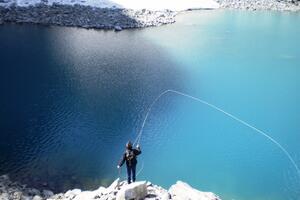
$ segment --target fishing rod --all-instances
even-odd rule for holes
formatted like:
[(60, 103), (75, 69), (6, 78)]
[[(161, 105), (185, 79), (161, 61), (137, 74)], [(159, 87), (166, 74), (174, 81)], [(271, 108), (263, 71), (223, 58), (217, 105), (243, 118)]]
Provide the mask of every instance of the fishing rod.
[[(174, 90), (169, 89), (164, 91), (159, 95), (157, 96), (149, 107), (146, 114), (144, 119), (140, 130), (134, 142), (134, 145), (137, 144), (139, 145), (143, 132), (145, 124), (152, 109), (152, 108), (158, 100), (164, 96), (169, 93), (174, 94), (188, 98), (205, 105), (225, 115), (230, 118), (247, 127), (253, 130), (261, 135), (278, 147), (285, 155), (291, 163), (295, 169), (297, 173), (299, 180), (300, 178), (300, 171), (298, 166), (288, 151), (277, 141), (268, 134), (243, 120), (228, 112), (208, 102), (196, 97), (189, 95), (185, 93)], [(143, 167), (142, 169), (139, 171), (142, 171)]]

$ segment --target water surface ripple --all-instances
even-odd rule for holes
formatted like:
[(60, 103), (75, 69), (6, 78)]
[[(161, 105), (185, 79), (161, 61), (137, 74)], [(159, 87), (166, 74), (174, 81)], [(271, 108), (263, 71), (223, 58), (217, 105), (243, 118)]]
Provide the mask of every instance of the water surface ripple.
[[(35, 187), (41, 187), (44, 183), (57, 192), (72, 188), (95, 189), (101, 184), (106, 185), (119, 175), (116, 166), (128, 138), (134, 140), (140, 130), (149, 107), (155, 98), (164, 91), (171, 89), (203, 98), (208, 102), (238, 116), (249, 124), (254, 124), (283, 146), (297, 165), (300, 166), (300, 128), (299, 124), (300, 118), (300, 48), (300, 13), (229, 11), (194, 11), (179, 16), (175, 24), (160, 27), (118, 32), (89, 30), (76, 28), (48, 27), (29, 25), (0, 25), (0, 84), (2, 94), (0, 100), (0, 174), (8, 173), (12, 178)], [(167, 188), (177, 180), (182, 180), (199, 189), (215, 192), (224, 199), (263, 200), (300, 200), (300, 182), (294, 167), (280, 149), (252, 130), (205, 106), (179, 96), (167, 95), (156, 102), (144, 125), (141, 141), (143, 153), (139, 160), (139, 169), (144, 166), (138, 178), (150, 180)]]

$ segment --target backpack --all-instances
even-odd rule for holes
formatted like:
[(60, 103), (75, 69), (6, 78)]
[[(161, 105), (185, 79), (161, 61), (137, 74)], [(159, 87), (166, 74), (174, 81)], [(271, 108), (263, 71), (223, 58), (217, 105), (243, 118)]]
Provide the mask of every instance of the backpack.
[(132, 161), (135, 157), (135, 155), (133, 151), (131, 150), (126, 150), (126, 159), (129, 163), (130, 166), (132, 163)]

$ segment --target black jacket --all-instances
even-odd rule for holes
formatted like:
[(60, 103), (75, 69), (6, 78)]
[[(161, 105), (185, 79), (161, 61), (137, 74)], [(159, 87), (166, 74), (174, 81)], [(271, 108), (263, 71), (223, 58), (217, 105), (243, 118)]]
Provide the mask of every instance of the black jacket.
[(121, 161), (119, 162), (119, 166), (122, 166), (126, 160), (126, 165), (129, 166), (133, 166), (137, 164), (137, 160), (136, 158), (140, 153), (141, 155), (141, 149), (139, 148), (135, 149), (126, 149), (126, 150), (123, 155)]

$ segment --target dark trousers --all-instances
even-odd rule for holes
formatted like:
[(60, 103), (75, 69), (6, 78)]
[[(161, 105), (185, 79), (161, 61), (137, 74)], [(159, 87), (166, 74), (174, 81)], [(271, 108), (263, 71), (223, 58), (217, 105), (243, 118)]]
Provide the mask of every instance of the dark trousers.
[(129, 184), (131, 183), (131, 179), (134, 183), (136, 179), (136, 165), (130, 165), (132, 166), (127, 165), (127, 169), (128, 183)]

